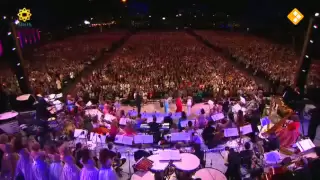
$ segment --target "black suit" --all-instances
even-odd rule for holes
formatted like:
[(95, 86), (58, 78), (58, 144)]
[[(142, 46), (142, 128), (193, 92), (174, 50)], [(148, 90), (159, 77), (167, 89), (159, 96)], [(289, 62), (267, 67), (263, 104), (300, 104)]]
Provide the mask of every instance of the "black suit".
[(228, 179), (237, 180), (241, 180), (240, 169), (241, 160), (240, 158), (240, 154), (236, 152), (230, 152), (228, 155), (228, 162), (227, 169), (226, 173), (225, 173)]
[(135, 99), (138, 112), (139, 115), (141, 113), (141, 109), (142, 97), (138, 92), (136, 95), (136, 99)]
[(147, 151), (140, 149), (134, 152), (134, 158), (136, 162), (142, 158), (142, 157), (146, 157), (150, 156), (150, 152), (149, 154)]

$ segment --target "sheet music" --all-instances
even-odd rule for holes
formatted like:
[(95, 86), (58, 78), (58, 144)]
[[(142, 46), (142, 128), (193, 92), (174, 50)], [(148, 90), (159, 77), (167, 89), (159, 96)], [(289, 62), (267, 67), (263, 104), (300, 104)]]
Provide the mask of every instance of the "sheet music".
[(171, 133), (171, 141), (189, 141), (190, 139), (190, 134), (185, 132), (180, 132), (178, 133)]
[(241, 101), (244, 105), (246, 102), (245, 97), (244, 99), (241, 95), (240, 97), (240, 103)]
[(151, 135), (135, 135), (134, 138), (134, 143), (137, 144), (149, 144), (153, 143), (153, 136)]
[(55, 98), (62, 98), (63, 96), (63, 94), (61, 93), (57, 94), (56, 94)]
[(241, 111), (241, 106), (238, 104), (234, 105), (232, 108), (232, 112), (235, 113), (237, 113), (240, 109)]
[(86, 137), (88, 133), (88, 131), (83, 129), (75, 129), (74, 133), (74, 137), (77, 138), (87, 139), (86, 138)]
[(160, 151), (159, 153), (160, 161), (171, 161), (169, 160), (176, 161), (181, 160), (181, 156), (179, 150), (163, 150), (165, 151)]
[(123, 137), (125, 136), (121, 135), (116, 135), (115, 140), (114, 142), (120, 144), (122, 144), (123, 140)]
[(250, 123), (249, 125), (247, 125), (240, 127), (240, 132), (244, 135), (248, 134), (252, 132), (252, 127)]
[(224, 118), (224, 114), (222, 113), (217, 113), (219, 114), (215, 114), (210, 117), (213, 119), (211, 120), (216, 121), (220, 120)]
[(92, 105), (92, 102), (90, 101), (89, 102), (88, 101), (86, 105), (87, 107)]
[(265, 117), (260, 119), (260, 122), (262, 127), (267, 125), (271, 123), (271, 122), (267, 116)]
[(127, 136), (123, 136), (122, 140), (122, 144), (127, 145), (133, 145), (133, 137)]
[(147, 119), (147, 123), (149, 123), (153, 122), (153, 117), (148, 117)]
[(300, 151), (300, 152), (304, 152), (309, 150), (315, 147), (315, 146), (311, 140), (309, 139), (305, 139), (303, 140), (296, 143), (296, 144)]
[(279, 152), (277, 151), (272, 151), (264, 154), (265, 160), (267, 163), (271, 164), (275, 164), (281, 160), (281, 157)]
[(228, 128), (224, 129), (224, 136), (226, 137), (230, 137), (239, 136), (239, 133), (237, 128)]

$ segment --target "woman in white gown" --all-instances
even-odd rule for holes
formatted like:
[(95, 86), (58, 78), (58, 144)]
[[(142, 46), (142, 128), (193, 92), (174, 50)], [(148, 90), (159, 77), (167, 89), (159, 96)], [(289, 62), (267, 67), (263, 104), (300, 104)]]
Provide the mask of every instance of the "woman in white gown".
[(112, 159), (112, 155), (111, 155), (109, 150), (107, 149), (102, 149), (99, 154), (100, 166), (101, 166), (99, 172), (99, 180), (118, 180), (116, 173), (113, 168), (112, 165), (113, 160)]
[(61, 159), (63, 160), (64, 164), (61, 175), (60, 180), (80, 180), (80, 170), (75, 163), (75, 162), (68, 148), (64, 145), (62, 145), (59, 150), (60, 151)]
[(50, 162), (49, 169), (49, 180), (60, 180), (61, 172), (62, 174), (63, 165), (61, 161), (60, 156), (56, 151), (55, 147), (53, 146), (51, 147), (49, 147), (47, 154)]
[(98, 180), (99, 175), (99, 171), (98, 170), (95, 166), (94, 160), (91, 158), (90, 151), (89, 149), (83, 149), (81, 154), (82, 154), (82, 160), (83, 167), (81, 171), (81, 173), (80, 180)]
[(41, 144), (35, 143), (32, 145), (31, 156), (33, 159), (32, 169), (33, 173), (33, 179), (36, 180), (46, 180), (48, 179), (49, 171), (49, 167), (45, 160), (45, 153), (41, 151), (40, 150), (40, 145)]
[[(19, 159), (17, 163), (15, 174), (15, 179), (33, 180), (34, 179), (33, 176), (32, 168), (31, 168), (33, 163), (32, 158), (31, 158), (29, 153), (27, 149), (24, 148), (19, 150)], [(16, 149), (16, 146), (15, 147)]]
[(191, 113), (192, 101), (192, 97), (188, 96), (187, 103), (187, 114), (189, 117)]

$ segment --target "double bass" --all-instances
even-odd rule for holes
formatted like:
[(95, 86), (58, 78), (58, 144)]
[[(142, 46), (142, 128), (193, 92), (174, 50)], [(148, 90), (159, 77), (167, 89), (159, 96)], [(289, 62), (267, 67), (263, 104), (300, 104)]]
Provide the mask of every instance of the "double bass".
[(286, 105), (281, 97), (277, 97), (276, 96), (272, 97), (269, 111), (269, 115), (268, 117), (273, 125), (271, 128), (269, 123), (267, 129), (263, 134), (263, 136), (267, 136), (268, 135), (276, 132), (282, 129), (288, 118), (293, 114), (293, 110)]

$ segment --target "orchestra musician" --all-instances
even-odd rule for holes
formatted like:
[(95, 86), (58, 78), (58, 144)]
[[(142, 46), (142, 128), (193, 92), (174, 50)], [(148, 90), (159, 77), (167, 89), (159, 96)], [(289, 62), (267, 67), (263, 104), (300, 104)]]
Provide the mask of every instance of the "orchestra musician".
[(118, 174), (118, 176), (120, 172), (122, 169), (121, 167), (125, 164), (126, 160), (126, 158), (122, 158), (120, 153), (115, 150), (114, 149), (113, 143), (111, 142), (110, 141), (107, 145), (110, 152), (111, 157), (114, 159), (114, 166), (115, 170)]
[(238, 152), (237, 152), (232, 148), (230, 148), (229, 151), (226, 166), (227, 164), (227, 170), (225, 174), (227, 178), (227, 179), (236, 180), (241, 180), (240, 166), (241, 162), (240, 156)]
[(154, 141), (156, 144), (160, 139), (160, 135), (161, 137), (160, 130), (160, 125), (156, 122), (157, 120), (156, 116), (153, 116), (153, 122), (150, 122), (149, 125), (150, 129), (149, 129), (151, 134), (153, 135)]
[(284, 126), (286, 127), (284, 127), (277, 131), (276, 130), (276, 135), (278, 136), (280, 143), (280, 147), (285, 147), (283, 148), (291, 147), (296, 141), (300, 135), (299, 128), (300, 128), (300, 124), (298, 115), (292, 115), (289, 119), (291, 120), (287, 120)]
[(251, 169), (253, 155), (253, 151), (249, 148), (251, 148), (251, 146), (249, 142), (247, 142), (244, 144), (244, 148), (246, 148), (240, 152), (241, 161), (241, 165), (242, 165), (248, 169)]
[(213, 148), (217, 145), (218, 145), (214, 138), (215, 137), (216, 129), (217, 128), (213, 127), (214, 125), (214, 121), (209, 121), (207, 124), (207, 125), (204, 129), (202, 133), (202, 136), (206, 145), (207, 145), (209, 149)]
[(197, 156), (200, 160), (200, 163), (202, 167), (205, 167), (206, 163), (205, 159), (205, 155), (204, 151), (201, 150), (201, 145), (197, 143), (194, 143), (193, 146), (193, 152), (194, 150), (193, 154)]
[(134, 152), (134, 159), (136, 162), (142, 158), (143, 157), (147, 157), (151, 155), (151, 154), (143, 149), (142, 144), (138, 144), (138, 150)]

